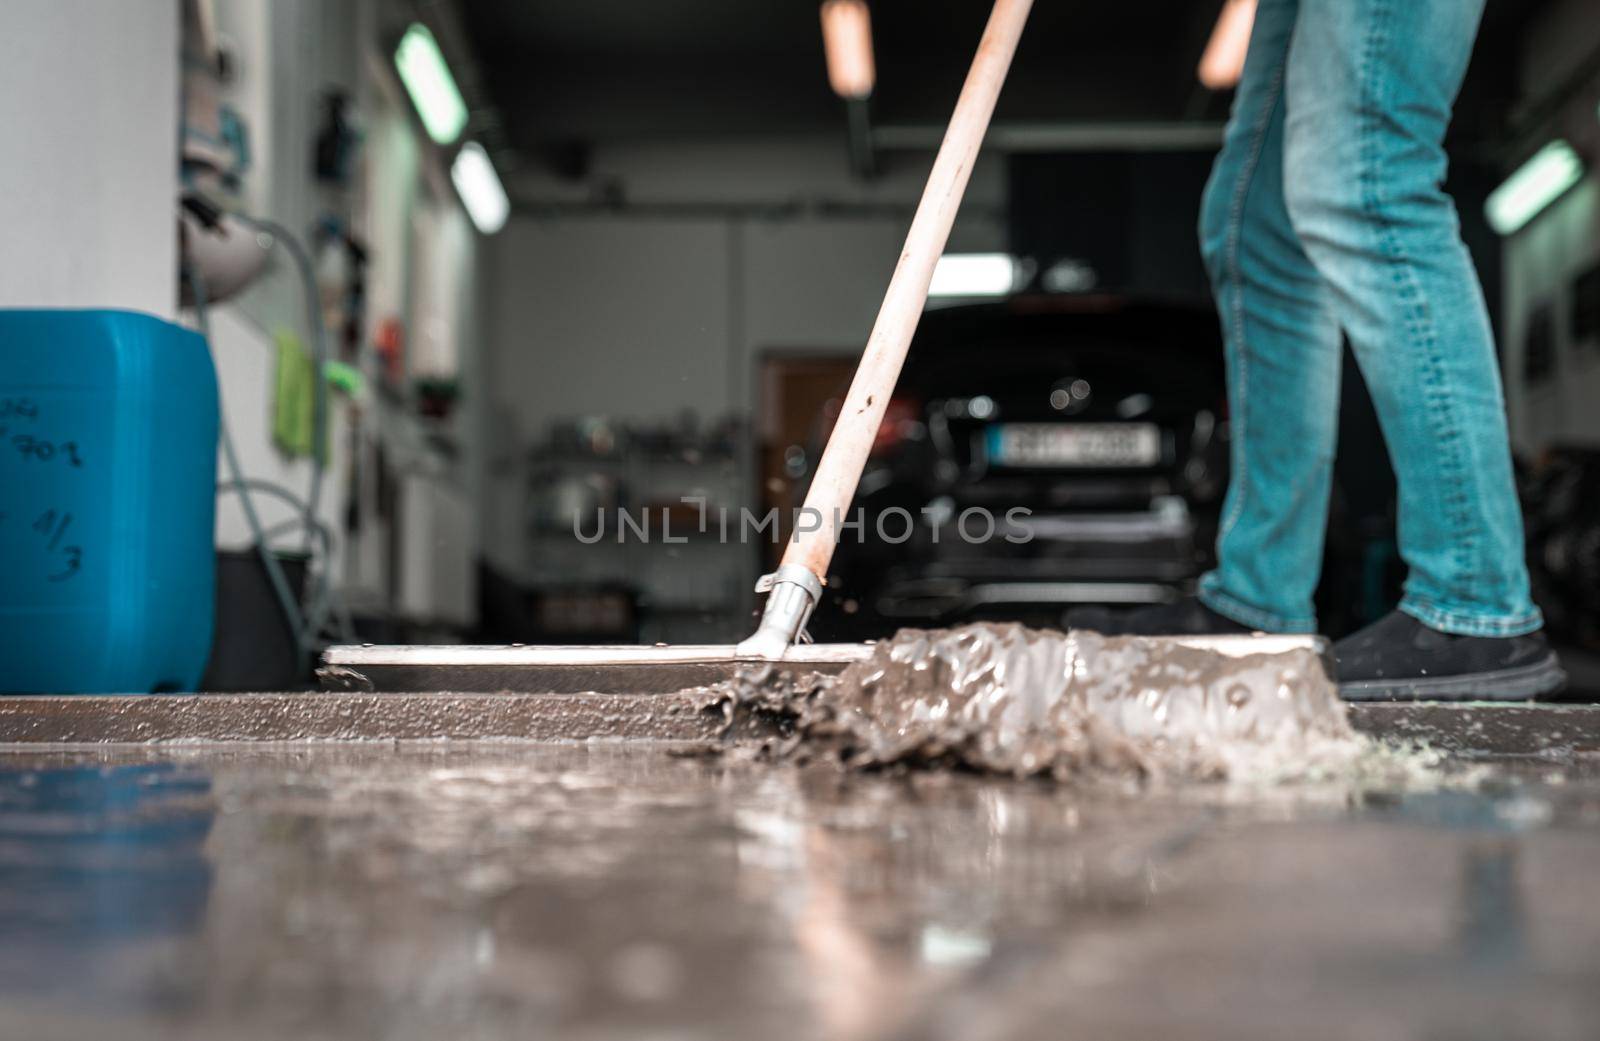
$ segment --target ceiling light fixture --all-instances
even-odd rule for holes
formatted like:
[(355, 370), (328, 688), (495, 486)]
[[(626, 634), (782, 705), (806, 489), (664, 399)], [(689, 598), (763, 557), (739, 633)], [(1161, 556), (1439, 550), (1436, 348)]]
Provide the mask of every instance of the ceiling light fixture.
[(1525, 163), (1489, 196), (1485, 206), (1485, 215), (1492, 228), (1502, 236), (1511, 235), (1519, 230), (1580, 180), (1584, 173), (1582, 160), (1568, 142), (1558, 139), (1549, 143)]
[(821, 22), (829, 84), (837, 95), (849, 99), (864, 99), (872, 93), (875, 83), (875, 68), (869, 11), (865, 0), (826, 0), (821, 6)]
[(995, 297), (1008, 295), (1015, 289), (1018, 281), (1018, 264), (1014, 257), (1004, 253), (973, 253), (969, 254), (945, 254), (937, 261), (928, 293), (930, 298), (975, 297)]
[(432, 33), (421, 23), (413, 23), (406, 31), (397, 47), (394, 58), (397, 70), (429, 136), (439, 145), (449, 145), (459, 138), (468, 121), (468, 110), (453, 77)]
[(1197, 75), (1202, 85), (1212, 90), (1226, 90), (1237, 86), (1242, 76), (1257, 7), (1256, 0), (1226, 0), (1198, 66)]
[(475, 226), (485, 235), (492, 235), (503, 227), (509, 215), (510, 205), (502, 184), (485, 150), (476, 141), (469, 141), (459, 150), (451, 169), (452, 180)]

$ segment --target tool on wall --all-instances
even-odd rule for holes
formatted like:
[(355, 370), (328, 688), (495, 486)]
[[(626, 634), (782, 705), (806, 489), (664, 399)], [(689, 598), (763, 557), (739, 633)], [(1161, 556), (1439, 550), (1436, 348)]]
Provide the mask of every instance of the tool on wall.
[[(263, 274), (274, 251), (283, 251), (299, 281), (306, 314), (306, 344), (291, 336), (280, 336), (273, 435), (288, 455), (305, 454), (310, 460), (308, 485), (304, 494), (246, 475), (224, 414), (219, 428), (225, 474), (217, 490), (238, 497), (269, 590), (283, 616), (294, 647), (295, 675), (313, 658), (327, 628), (336, 628), (344, 640), (352, 635), (348, 616), (332, 587), (331, 563), (336, 536), (319, 518), (327, 467), (331, 351), (324, 313), (324, 295), (315, 262), (300, 238), (281, 223), (244, 212), (243, 183), (252, 166), (249, 129), (224, 96), (233, 76), (233, 59), (217, 34), (211, 0), (186, 0), (183, 6), (183, 74), (179, 210), (180, 300), (193, 310), (198, 330), (210, 345), (209, 309), (243, 291)], [(343, 97), (328, 97), (325, 122), (313, 158), (315, 175), (328, 183), (347, 173), (357, 140)], [(265, 527), (256, 503), (261, 495), (278, 500), (294, 510), (296, 516), (280, 525)], [(302, 595), (285, 568), (316, 556), (323, 563)], [(285, 555), (272, 547), (288, 534), (299, 534), (299, 549)], [(338, 257), (355, 256), (356, 242), (341, 242)], [(327, 221), (316, 230), (321, 243)], [(351, 366), (341, 371), (359, 378)], [(217, 683), (215, 669), (207, 681)]]

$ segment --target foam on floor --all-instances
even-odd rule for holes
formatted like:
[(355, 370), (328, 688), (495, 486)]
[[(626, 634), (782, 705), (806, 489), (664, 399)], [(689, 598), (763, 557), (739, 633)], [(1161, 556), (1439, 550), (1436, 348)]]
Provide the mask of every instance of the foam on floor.
[(792, 736), (772, 748), (784, 757), (831, 758), (848, 767), (953, 766), (1018, 776), (1168, 778), (1267, 780), (1322, 776), (1358, 760), (1373, 744), (1352, 729), (1335, 687), (1312, 650), (1233, 657), (1146, 637), (1108, 637), (1089, 631), (1045, 631), (1014, 624), (979, 624), (941, 630), (903, 630), (836, 677), (788, 674), (781, 667), (759, 666), (709, 692), (735, 722), (742, 711), (778, 716)]

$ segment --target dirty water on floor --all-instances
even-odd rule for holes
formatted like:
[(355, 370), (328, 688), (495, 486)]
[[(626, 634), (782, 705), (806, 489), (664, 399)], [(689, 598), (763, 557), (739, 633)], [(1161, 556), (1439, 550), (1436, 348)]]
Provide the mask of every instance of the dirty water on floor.
[(1221, 779), (1282, 781), (1414, 767), (1418, 764), (1357, 734), (1319, 656), (1311, 648), (1233, 656), (1157, 639), (1031, 629), (1014, 623), (990, 623), (940, 630), (902, 630), (837, 675), (795, 675), (776, 665), (746, 666), (734, 680), (702, 690), (703, 704), (721, 709), (734, 732), (746, 721), (775, 720), (788, 739), (770, 746), (778, 759), (824, 758), (851, 768), (959, 768), (1017, 777), (1042, 776), (1073, 782)]
[(690, 755), (683, 745), (594, 743), (152, 747), (0, 752), (0, 1037), (149, 1038), (955, 1038), (1592, 1038), (1600, 1015), (1600, 768), (1575, 763), (1479, 768), (1446, 787), (1162, 785), (1134, 795), (964, 774), (869, 775)]

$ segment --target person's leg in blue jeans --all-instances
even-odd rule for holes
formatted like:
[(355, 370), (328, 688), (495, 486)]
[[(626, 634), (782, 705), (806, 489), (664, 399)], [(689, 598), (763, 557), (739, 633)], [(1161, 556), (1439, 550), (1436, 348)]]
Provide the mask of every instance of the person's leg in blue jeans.
[(1311, 632), (1316, 628), (1311, 599), (1319, 577), (1332, 475), (1341, 363), (1341, 337), (1329, 289), (1296, 235), (1285, 201), (1284, 168), (1287, 66), (1301, 0), (1261, 0), (1223, 145), (1203, 195), (1199, 229), (1201, 252), (1214, 289), (1226, 349), (1232, 459), (1230, 481), (1219, 527), (1216, 568), (1202, 578), (1199, 599), (1134, 612), (1114, 626), (1118, 631), (1155, 633), (1236, 631)]
[(1311, 601), (1320, 573), (1335, 445), (1342, 340), (1328, 289), (1297, 237), (1285, 202), (1284, 165), (1287, 65), (1301, 0), (1261, 0), (1245, 67), (1220, 154), (1203, 197), (1200, 227), (1201, 247), (1222, 323), (1228, 365), (1232, 471), (1219, 529), (1217, 569), (1202, 578), (1200, 599), (1210, 610), (1251, 628), (1277, 632), (1311, 632), (1317, 628)]
[(1398, 541), (1409, 571), (1399, 611), (1340, 644), (1337, 653), (1346, 696), (1527, 697), (1557, 689), (1565, 678), (1538, 631), (1543, 620), (1530, 598), (1521, 517), (1514, 483), (1498, 364), (1480, 283), (1462, 240), (1455, 208), (1441, 187), (1448, 166), (1442, 143), (1479, 26), (1485, 0), (1302, 0), (1287, 63), (1284, 192), (1293, 229), (1325, 283), (1373, 399), (1398, 480)]
[(1372, 395), (1399, 479), (1399, 547), (1411, 570), (1400, 609), (1337, 647), (1343, 692), (1352, 697), (1529, 697), (1561, 686), (1562, 672), (1539, 635), (1540, 615), (1530, 600), (1497, 364), (1481, 289), (1460, 235), (1454, 206), (1440, 188), (1447, 164), (1442, 141), (1482, 15), (1483, 0), (1262, 0), (1232, 120), (1205, 197), (1200, 231), (1228, 349), (1234, 467), (1218, 543), (1218, 567), (1202, 579), (1199, 601), (1135, 623), (1134, 631), (1219, 631), (1242, 626), (1279, 631), (1308, 631), (1323, 542), (1337, 411), (1340, 331), (1347, 335)]
[(1400, 549), (1410, 569), (1402, 609), (1436, 630), (1470, 636), (1516, 636), (1539, 629), (1541, 617), (1529, 598), (1520, 512), (1515, 492), (1496, 354), (1479, 280), (1460, 237), (1456, 211), (1441, 187), (1446, 168), (1443, 138), (1476, 35), (1484, 0), (1304, 0), (1288, 61), (1285, 193), (1294, 229), (1334, 295), (1335, 307), (1372, 395), (1398, 477)]
[(1216, 568), (1201, 578), (1199, 597), (1133, 612), (1101, 628), (1133, 633), (1310, 632), (1317, 628), (1311, 601), (1319, 576), (1331, 484), (1341, 366), (1341, 337), (1330, 291), (1296, 235), (1285, 203), (1284, 168), (1287, 65), (1301, 0), (1260, 0), (1245, 66), (1224, 139), (1202, 199), (1198, 236), (1221, 320), (1227, 363), (1232, 472), (1219, 527)]

